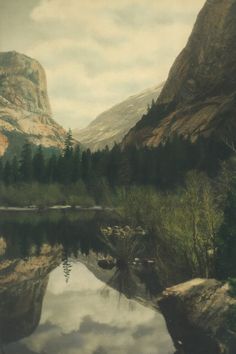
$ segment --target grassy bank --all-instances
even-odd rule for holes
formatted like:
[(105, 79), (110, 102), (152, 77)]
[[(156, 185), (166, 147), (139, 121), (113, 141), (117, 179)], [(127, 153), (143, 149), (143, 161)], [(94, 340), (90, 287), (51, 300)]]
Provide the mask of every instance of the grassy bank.
[(35, 206), (39, 208), (44, 208), (56, 205), (72, 205), (70, 206), (80, 205), (84, 207), (90, 207), (95, 205), (96, 203), (93, 197), (89, 193), (83, 183), (78, 182), (78, 183), (68, 186), (57, 184), (41, 184), (37, 183), (27, 184), (21, 183), (8, 186), (4, 185), (5, 184), (0, 185), (0, 206), (11, 207), (20, 207)]

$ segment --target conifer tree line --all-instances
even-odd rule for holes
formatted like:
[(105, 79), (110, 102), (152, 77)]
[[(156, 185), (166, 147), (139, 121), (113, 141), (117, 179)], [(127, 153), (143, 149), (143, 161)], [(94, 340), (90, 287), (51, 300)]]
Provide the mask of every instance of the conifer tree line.
[(102, 179), (106, 181), (111, 187), (120, 186), (127, 186), (132, 184), (139, 185), (153, 185), (165, 189), (171, 188), (182, 183), (188, 170), (196, 169), (204, 171), (213, 177), (219, 169), (221, 161), (226, 159), (230, 153), (229, 148), (223, 144), (208, 140), (200, 139), (194, 144), (188, 140), (177, 136), (167, 143), (156, 148), (143, 148), (139, 149), (134, 147), (122, 150), (120, 146), (115, 144), (110, 151), (107, 146), (103, 151), (92, 152), (88, 149), (83, 150), (79, 145), (73, 147), (73, 139), (70, 130), (66, 137), (64, 149), (58, 154), (55, 153), (48, 157), (40, 145), (35, 151), (29, 143), (25, 143), (21, 152), (20, 157), (14, 157), (10, 160), (4, 161), (0, 159), (0, 181), (8, 185), (19, 183), (30, 183), (35, 182), (47, 184), (57, 183), (66, 185), (75, 183), (81, 180), (89, 187), (95, 184)]

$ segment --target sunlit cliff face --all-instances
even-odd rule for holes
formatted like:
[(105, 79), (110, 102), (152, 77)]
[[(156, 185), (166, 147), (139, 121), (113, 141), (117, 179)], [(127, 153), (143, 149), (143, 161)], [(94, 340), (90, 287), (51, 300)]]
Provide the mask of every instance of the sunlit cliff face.
[(65, 135), (65, 131), (53, 120), (47, 92), (47, 86), (46, 75), (43, 67), (35, 60), (24, 55), (11, 50), (10, 52), (0, 52), (0, 131), (0, 156), (4, 153), (10, 145), (14, 146), (17, 142), (16, 135), (22, 138), (27, 138), (31, 144), (38, 145), (40, 144), (45, 147), (62, 148)]

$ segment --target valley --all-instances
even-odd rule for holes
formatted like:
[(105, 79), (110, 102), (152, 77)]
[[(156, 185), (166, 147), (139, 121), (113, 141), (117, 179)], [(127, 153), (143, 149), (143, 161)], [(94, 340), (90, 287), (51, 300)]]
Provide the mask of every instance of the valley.
[[(145, 6), (137, 0), (98, 2), (68, 0), (67, 7), (63, 2), (39, 1), (29, 10), (27, 0), (22, 0), (23, 7), (19, 10), (20, 26), (11, 5), (5, 3), (15, 34), (9, 29), (10, 42), (21, 48), (14, 40), (27, 23), (30, 29), (24, 39), (26, 55), (4, 46), (6, 50), (0, 52), (0, 352), (12, 354), (75, 354), (235, 354), (236, 348), (236, 58), (236, 0), (206, 0), (196, 19), (202, 0), (148, 2)], [(170, 69), (167, 79), (163, 79), (171, 57), (181, 50)], [(78, 129), (86, 120), (90, 123), (84, 129)], [(36, 53), (39, 61), (33, 58)]]

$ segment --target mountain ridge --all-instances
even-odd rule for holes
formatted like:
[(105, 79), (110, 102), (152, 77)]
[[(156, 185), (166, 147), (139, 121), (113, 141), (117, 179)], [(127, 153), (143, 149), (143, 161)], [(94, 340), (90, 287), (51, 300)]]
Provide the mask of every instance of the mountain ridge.
[(85, 146), (94, 151), (99, 149), (103, 149), (107, 145), (110, 149), (115, 143), (120, 143), (125, 135), (135, 124), (147, 110), (152, 101), (157, 99), (164, 84), (160, 84), (145, 90), (140, 93), (131, 96), (102, 113), (84, 129), (78, 130), (74, 130), (73, 132), (76, 138)]

